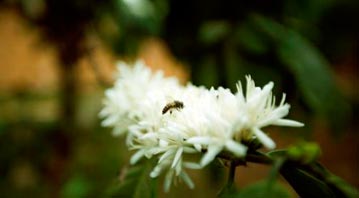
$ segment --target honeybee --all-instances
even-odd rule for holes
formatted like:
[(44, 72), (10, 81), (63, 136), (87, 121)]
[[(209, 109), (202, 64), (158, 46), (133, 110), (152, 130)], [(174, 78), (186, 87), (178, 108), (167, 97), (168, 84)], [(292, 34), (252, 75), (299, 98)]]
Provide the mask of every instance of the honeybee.
[(179, 110), (184, 108), (184, 106), (183, 102), (175, 100), (174, 101), (167, 104), (165, 106), (162, 111), (162, 114), (164, 114), (169, 111), (171, 112), (169, 113), (172, 113), (172, 109), (176, 109)]

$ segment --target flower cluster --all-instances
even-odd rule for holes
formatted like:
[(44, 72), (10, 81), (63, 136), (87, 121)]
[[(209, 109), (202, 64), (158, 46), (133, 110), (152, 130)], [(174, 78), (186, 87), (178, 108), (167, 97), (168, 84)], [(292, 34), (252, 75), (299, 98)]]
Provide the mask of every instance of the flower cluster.
[[(130, 160), (133, 165), (143, 157), (150, 158), (154, 157), (158, 158), (158, 163), (150, 174), (151, 177), (156, 177), (166, 170), (165, 190), (168, 190), (174, 178), (179, 177), (192, 189), (194, 185), (184, 168), (202, 168), (214, 160), (217, 155), (223, 151), (231, 153), (235, 156), (241, 157), (245, 156), (248, 148), (242, 142), (256, 139), (264, 146), (269, 149), (275, 148), (275, 142), (261, 129), (269, 125), (275, 125), (297, 127), (303, 126), (303, 124), (292, 120), (282, 118), (288, 114), (290, 106), (286, 103), (284, 93), (278, 106), (276, 106), (275, 98), (272, 94), (273, 82), (269, 83), (262, 88), (256, 86), (250, 76), (246, 77), (246, 87), (244, 91), (240, 81), (237, 85), (237, 92), (233, 94), (230, 90), (221, 87), (208, 89), (190, 84), (184, 86), (180, 84), (176, 78), (165, 77), (161, 71), (153, 72), (142, 61), (138, 61), (133, 65), (128, 65), (120, 62), (118, 66), (120, 72), (113, 88), (106, 90), (105, 94), (104, 107), (100, 113), (103, 118), (102, 126), (113, 127), (114, 135), (126, 134), (126, 142), (129, 149), (136, 151)], [(199, 162), (189, 161), (184, 157), (188, 154), (197, 154), (204, 154)]]

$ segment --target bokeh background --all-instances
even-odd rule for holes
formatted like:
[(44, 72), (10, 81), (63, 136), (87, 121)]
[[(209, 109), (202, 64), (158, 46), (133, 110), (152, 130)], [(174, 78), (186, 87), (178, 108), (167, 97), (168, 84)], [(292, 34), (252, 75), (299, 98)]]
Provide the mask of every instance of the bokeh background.
[[(270, 133), (280, 149), (302, 140), (316, 141), (323, 150), (319, 161), (330, 170), (357, 188), (359, 187), (359, 138), (358, 123), (359, 97), (358, 36), (359, 2), (354, 0), (337, 1), (333, 0), (226, 1), (204, 0), (192, 1), (134, 0), (0, 0), (0, 197), (97, 197), (105, 195), (108, 189), (123, 177), (123, 170), (128, 166), (129, 152), (124, 145), (123, 138), (113, 137), (110, 129), (102, 128), (98, 116), (105, 90), (112, 85), (117, 60), (131, 61), (141, 58), (154, 69), (163, 69), (168, 76), (176, 76), (184, 83), (190, 80), (197, 85), (229, 87), (234, 90), (237, 80), (244, 80), (244, 75), (250, 74), (260, 86), (270, 81), (275, 82), (275, 94), (285, 92), (292, 107), (289, 117), (307, 124), (303, 129), (269, 128)], [(197, 197), (214, 197), (224, 183), (226, 169), (214, 164), (204, 170), (191, 172), (196, 184), (195, 190), (190, 190), (183, 184), (175, 185), (169, 194), (161, 194), (162, 197), (183, 197), (183, 193)], [(236, 185), (240, 188), (265, 178), (268, 173), (268, 167), (251, 164), (237, 169)]]

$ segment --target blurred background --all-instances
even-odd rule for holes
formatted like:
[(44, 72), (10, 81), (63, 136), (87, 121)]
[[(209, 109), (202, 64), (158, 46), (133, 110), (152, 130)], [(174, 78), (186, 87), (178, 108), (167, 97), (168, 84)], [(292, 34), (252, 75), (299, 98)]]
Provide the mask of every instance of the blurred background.
[[(284, 91), (291, 106), (290, 118), (304, 122), (306, 126), (300, 129), (272, 128), (268, 130), (280, 149), (302, 140), (317, 141), (323, 151), (319, 161), (330, 170), (357, 188), (359, 187), (359, 138), (358, 123), (359, 97), (358, 36), (359, 2), (354, 0), (337, 1), (333, 0), (226, 1), (204, 0), (191, 1), (135, 0), (0, 0), (0, 197), (97, 197), (106, 194), (107, 189), (121, 178), (121, 170), (128, 165), (130, 154), (124, 145), (124, 139), (111, 136), (111, 129), (101, 128), (98, 113), (101, 108), (104, 90), (112, 85), (117, 60), (131, 61), (141, 58), (154, 69), (163, 69), (166, 75), (176, 76), (184, 83), (190, 80), (197, 85), (229, 87), (234, 90), (237, 80), (244, 80), (244, 75), (250, 74), (261, 87), (269, 81), (274, 81), (276, 96)], [(195, 197), (214, 197), (225, 181), (226, 169), (214, 164), (204, 170), (191, 172), (196, 184), (195, 190), (190, 190), (183, 184), (175, 185), (169, 194), (161, 194), (162, 197), (179, 197), (190, 193)], [(236, 185), (240, 188), (265, 178), (269, 172), (267, 167), (250, 164), (237, 170)]]

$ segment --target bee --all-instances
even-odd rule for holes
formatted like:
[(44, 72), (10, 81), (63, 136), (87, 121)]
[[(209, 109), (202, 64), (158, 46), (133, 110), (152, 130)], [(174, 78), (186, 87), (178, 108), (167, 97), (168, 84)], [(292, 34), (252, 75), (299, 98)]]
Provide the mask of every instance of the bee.
[(174, 101), (167, 104), (165, 106), (162, 111), (162, 114), (164, 114), (169, 111), (171, 112), (169, 113), (172, 113), (172, 109), (176, 109), (179, 110), (184, 108), (184, 106), (183, 102), (175, 100)]

